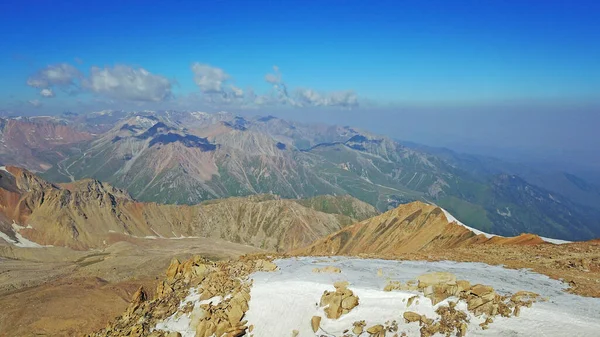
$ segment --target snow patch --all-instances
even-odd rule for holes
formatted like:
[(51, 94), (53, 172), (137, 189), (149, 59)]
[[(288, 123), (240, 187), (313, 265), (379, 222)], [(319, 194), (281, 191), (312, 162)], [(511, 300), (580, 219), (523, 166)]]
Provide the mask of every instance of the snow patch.
[(14, 244), (19, 247), (30, 248), (34, 248), (51, 247), (53, 246), (49, 245), (44, 246), (30, 240), (24, 237), (20, 234), (20, 230), (22, 229), (29, 228), (33, 228), (29, 225), (26, 227), (20, 226), (14, 222), (13, 222), (12, 226), (15, 232), (15, 236), (18, 242), (18, 243)]
[[(197, 288), (192, 288), (184, 300), (180, 303), (179, 308), (175, 313), (162, 322), (157, 323), (156, 327), (151, 330), (159, 330), (171, 332), (179, 332), (184, 337), (193, 337), (196, 335), (196, 331), (195, 327), (191, 327), (192, 316), (200, 310), (200, 306), (205, 304), (218, 305), (223, 299), (221, 296), (216, 296), (206, 300), (200, 300), (200, 295)], [(192, 311), (186, 314), (179, 313), (181, 309), (183, 309), (188, 302), (192, 302), (194, 306)]]
[(8, 243), (16, 245), (18, 242), (13, 240), (13, 239), (3, 232), (0, 231), (0, 238), (4, 239)]
[(26, 227), (21, 226), (13, 222), (12, 227), (15, 234), (16, 240), (14, 240), (6, 234), (0, 231), (0, 237), (9, 243), (14, 245), (18, 247), (27, 248), (35, 248), (52, 247), (52, 245), (41, 245), (28, 239), (24, 237), (20, 234), (20, 230), (25, 228), (29, 229), (34, 228), (29, 225)]
[[(477, 324), (484, 320), (484, 316), (476, 317), (469, 312), (468, 336), (580, 336), (595, 335), (600, 327), (600, 299), (583, 297), (566, 293), (564, 283), (527, 270), (515, 270), (478, 263), (407, 261), (397, 261), (340, 257), (324, 258), (303, 257), (275, 260), (280, 270), (273, 272), (257, 272), (251, 275), (253, 282), (248, 312), (244, 318), (248, 320), (248, 325), (254, 325), (253, 335), (257, 337), (290, 336), (293, 329), (299, 331), (299, 337), (310, 336), (342, 336), (344, 330), (352, 328), (352, 323), (358, 320), (366, 320), (367, 327), (377, 324), (383, 324), (389, 320), (396, 320), (400, 331), (408, 332), (408, 336), (420, 336), (418, 323), (405, 323), (402, 317), (404, 311), (413, 311), (435, 319), (435, 309), (446, 302), (433, 306), (431, 301), (418, 292), (402, 291), (383, 292), (387, 280), (407, 281), (416, 279), (419, 275), (435, 271), (445, 271), (455, 274), (457, 278), (492, 286), (500, 294), (514, 293), (520, 290), (532, 291), (548, 298), (548, 302), (537, 302), (530, 308), (522, 308), (520, 316), (508, 318), (496, 317), (485, 331)], [(335, 320), (327, 319), (322, 309), (317, 307), (324, 290), (333, 290), (333, 282), (342, 280), (350, 282), (349, 288), (359, 297), (359, 305), (350, 312)], [(334, 266), (341, 269), (341, 274), (321, 273), (312, 273), (314, 267)], [(321, 328), (316, 334), (312, 331), (310, 322), (313, 315), (322, 316)], [(410, 307), (406, 309), (407, 299), (415, 294), (420, 296)], [(456, 308), (466, 312), (466, 304), (460, 301)], [(377, 277), (378, 269), (382, 269), (383, 277)]]

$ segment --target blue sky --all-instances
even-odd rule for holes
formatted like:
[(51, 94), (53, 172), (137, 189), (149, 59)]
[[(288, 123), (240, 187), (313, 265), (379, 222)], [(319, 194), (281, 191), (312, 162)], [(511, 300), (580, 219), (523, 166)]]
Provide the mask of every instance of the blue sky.
[[(454, 137), (453, 142), (481, 142), (494, 147), (512, 140), (512, 147), (528, 143), (545, 144), (554, 152), (557, 148), (586, 150), (596, 133), (581, 134), (579, 125), (561, 133), (564, 137), (556, 140), (557, 131), (571, 118), (597, 122), (600, 103), (600, 1), (541, 1), (533, 0), (475, 1), (330, 0), (290, 1), (105, 1), (24, 0), (0, 2), (0, 110), (22, 113), (86, 112), (103, 108), (124, 109), (190, 109), (248, 111), (255, 114), (273, 110), (297, 118), (338, 123), (365, 123), (373, 129), (400, 138), (411, 138), (438, 146), (446, 143), (434, 139)], [(441, 125), (426, 129), (406, 128), (406, 116), (425, 114), (431, 123), (447, 119), (461, 126), (480, 119), (477, 136), (449, 132)], [(551, 106), (554, 124), (525, 132), (510, 125), (519, 123), (518, 116), (532, 110), (540, 117)], [(502, 138), (490, 136), (501, 132), (490, 128), (505, 128)], [(502, 118), (508, 108), (513, 119)], [(472, 111), (485, 117), (472, 119)]]
[(39, 69), (52, 64), (70, 63), (86, 74), (91, 66), (110, 67), (118, 64), (141, 68), (176, 82), (171, 89), (176, 97), (199, 91), (190, 68), (194, 61), (223, 69), (232, 78), (227, 82), (244, 89), (251, 88), (258, 92), (268, 91), (272, 86), (263, 80), (276, 64), (289, 88), (309, 88), (321, 93), (352, 89), (360, 99), (381, 104), (413, 102), (423, 104), (465, 103), (514, 100), (542, 100), (575, 101), (596, 99), (600, 88), (600, 41), (599, 5), (594, 1), (359, 1), (349, 0), (303, 1), (29, 1), (3, 2), (0, 9), (1, 71), (0, 90), (6, 94), (2, 99), (6, 105), (9, 95), (22, 100), (38, 98), (36, 90), (26, 85), (27, 78)]

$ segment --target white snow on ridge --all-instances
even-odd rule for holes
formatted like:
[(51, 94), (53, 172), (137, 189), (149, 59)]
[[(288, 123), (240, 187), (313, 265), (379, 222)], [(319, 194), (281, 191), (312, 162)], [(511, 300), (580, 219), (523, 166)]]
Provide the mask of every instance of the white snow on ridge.
[(497, 235), (495, 235), (489, 234), (479, 230), (475, 229), (464, 224), (458, 220), (448, 212), (445, 209), (441, 208), (445, 215), (448, 222), (452, 223), (453, 222), (464, 227), (468, 229), (477, 235), (483, 235), (487, 238), (491, 238), (495, 236)]
[(6, 166), (0, 166), (0, 170), (12, 175), (7, 169)]
[[(243, 319), (254, 325), (253, 336), (258, 337), (291, 336), (292, 330), (299, 330), (299, 337), (311, 336), (342, 336), (344, 330), (352, 327), (352, 323), (358, 320), (366, 320), (367, 327), (377, 324), (383, 324), (388, 320), (397, 320), (400, 332), (405, 331), (410, 336), (419, 336), (419, 323), (406, 324), (401, 315), (407, 310), (425, 314), (431, 318), (436, 317), (435, 308), (444, 303), (433, 306), (430, 300), (420, 296), (418, 302), (414, 301), (410, 308), (406, 308), (406, 299), (420, 293), (407, 291), (384, 292), (383, 289), (389, 279), (405, 282), (425, 273), (436, 271), (446, 271), (455, 274), (457, 278), (492, 286), (501, 294), (514, 293), (520, 290), (532, 291), (548, 298), (548, 302), (537, 302), (530, 308), (522, 308), (520, 316), (511, 318), (495, 317), (488, 330), (482, 330), (478, 324), (485, 319), (469, 314), (470, 322), (467, 336), (595, 336), (600, 328), (600, 299), (583, 297), (564, 292), (565, 284), (561, 282), (527, 270), (515, 270), (478, 263), (407, 261), (397, 261), (340, 257), (324, 258), (302, 257), (274, 261), (281, 269), (274, 272), (258, 272), (250, 275), (254, 281), (251, 291), (250, 308)], [(350, 312), (336, 320), (327, 319), (322, 308), (317, 307), (324, 290), (334, 290), (333, 283), (340, 280), (349, 281), (349, 287), (359, 298), (359, 305)], [(314, 267), (336, 266), (342, 270), (340, 274), (312, 273)], [(310, 320), (315, 314), (322, 317), (321, 328), (316, 334), (311, 330)], [(383, 270), (383, 277), (377, 277), (378, 268)], [(459, 303), (458, 309), (465, 311), (465, 305)]]
[[(448, 212), (444, 209), (440, 207), (444, 213), (449, 223), (455, 222), (455, 223), (464, 227), (468, 229), (477, 235), (483, 235), (488, 239), (498, 235), (490, 234), (476, 229), (468, 226), (464, 224), (458, 220)], [(571, 243), (571, 241), (562, 240), (543, 237), (539, 237), (543, 240), (549, 243), (556, 244), (562, 244)]]

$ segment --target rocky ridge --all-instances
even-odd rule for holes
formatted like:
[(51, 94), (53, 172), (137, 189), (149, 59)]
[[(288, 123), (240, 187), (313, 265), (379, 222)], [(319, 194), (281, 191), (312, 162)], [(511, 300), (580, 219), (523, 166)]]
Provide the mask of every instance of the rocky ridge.
[[(18, 234), (41, 245), (65, 246), (78, 249), (101, 248), (118, 241), (126, 241), (132, 238), (148, 238), (213, 237), (270, 250), (283, 251), (303, 246), (323, 236), (353, 223), (355, 219), (339, 213), (344, 208), (336, 207), (326, 209), (327, 213), (310, 208), (311, 200), (302, 201), (286, 200), (270, 195), (233, 198), (208, 202), (194, 206), (145, 203), (134, 200), (124, 191), (93, 179), (61, 184), (51, 184), (29, 172), (15, 167), (8, 167), (0, 173), (0, 224), (0, 230), (13, 239), (17, 233), (11, 226), (13, 222), (22, 227)], [(329, 205), (339, 205), (349, 202), (362, 205), (360, 216), (373, 215), (377, 213), (373, 207), (352, 198), (342, 197), (326, 197)], [(306, 202), (308, 206), (302, 206), (301, 202)]]
[(451, 249), (482, 244), (505, 245), (509, 244), (524, 245), (545, 244), (544, 240), (537, 235), (525, 234), (515, 237), (487, 236), (483, 234), (478, 234), (466, 227), (450, 221), (442, 209), (436, 206), (419, 202), (412, 202), (398, 207), (382, 214), (347, 227), (314, 242), (308, 246), (292, 252), (299, 255), (360, 255), (391, 256), (409, 253), (434, 251), (444, 249)]

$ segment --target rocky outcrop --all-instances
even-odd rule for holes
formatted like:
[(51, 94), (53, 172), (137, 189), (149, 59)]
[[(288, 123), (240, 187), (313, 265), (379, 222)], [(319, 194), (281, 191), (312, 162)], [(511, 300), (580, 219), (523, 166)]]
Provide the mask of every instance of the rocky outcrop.
[(154, 299), (147, 299), (143, 289), (139, 289), (134, 295), (131, 303), (125, 313), (101, 331), (88, 335), (88, 337), (129, 336), (147, 336), (158, 337), (177, 336), (178, 332), (167, 329), (165, 322), (185, 315), (190, 321), (189, 329), (193, 329), (196, 336), (239, 337), (251, 333), (253, 327), (248, 325), (244, 316), (249, 307), (251, 283), (247, 277), (253, 272), (274, 270), (278, 267), (269, 259), (258, 256), (243, 257), (235, 261), (211, 262), (197, 256), (185, 261), (173, 260), (167, 270), (165, 279), (158, 285)]
[(320, 306), (325, 307), (324, 311), (327, 317), (331, 319), (336, 319), (349, 312), (355, 307), (359, 305), (359, 299), (351, 290), (347, 288), (349, 282), (335, 282), (334, 286), (336, 290), (334, 292), (326, 291), (323, 294), (320, 301)]

